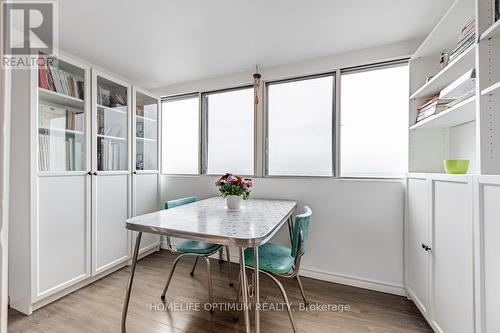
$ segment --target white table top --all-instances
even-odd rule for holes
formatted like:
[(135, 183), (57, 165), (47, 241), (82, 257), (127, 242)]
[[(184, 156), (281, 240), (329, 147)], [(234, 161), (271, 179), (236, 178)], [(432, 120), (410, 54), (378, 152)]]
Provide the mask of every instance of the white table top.
[(126, 227), (131, 230), (183, 238), (195, 239), (225, 245), (234, 245), (242, 247), (255, 246), (267, 242), (292, 214), (297, 204), (295, 201), (281, 200), (253, 199), (243, 200), (241, 209), (237, 211), (231, 211), (226, 208), (226, 200), (219, 197), (214, 197), (205, 200), (132, 218), (126, 221)]

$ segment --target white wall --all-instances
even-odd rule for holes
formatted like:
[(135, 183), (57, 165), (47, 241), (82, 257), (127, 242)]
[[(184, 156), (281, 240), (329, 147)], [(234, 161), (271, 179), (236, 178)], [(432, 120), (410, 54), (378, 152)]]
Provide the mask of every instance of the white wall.
[[(404, 185), (401, 180), (349, 180), (322, 178), (255, 178), (252, 196), (258, 198), (281, 198), (299, 200), (299, 210), (306, 204), (313, 209), (313, 221), (310, 245), (303, 262), (301, 275), (397, 294), (404, 294), (403, 285), (403, 249)], [(411, 55), (417, 46), (416, 42), (405, 42), (298, 63), (261, 69), (263, 80), (272, 80), (331, 71), (342, 68), (395, 59)], [(172, 176), (162, 175), (162, 191), (163, 201), (176, 198), (193, 195), (201, 199), (217, 195), (214, 185), (216, 178), (207, 176)], [(153, 89), (157, 95), (162, 96), (227, 88), (252, 83), (252, 72), (250, 67), (248, 72), (227, 76)], [(280, 242), (288, 240), (286, 230), (282, 230), (276, 237)]]
[[(299, 200), (298, 211), (302, 210), (304, 205), (310, 206), (313, 211), (309, 248), (303, 260), (301, 275), (403, 295), (403, 222), (404, 186), (402, 181), (355, 180), (325, 179), (255, 178), (252, 197), (257, 198), (275, 198)], [(200, 199), (218, 195), (214, 183), (218, 177), (208, 176), (162, 176), (163, 201), (193, 195)], [(280, 231), (276, 237), (279, 242), (290, 242), (286, 228)]]

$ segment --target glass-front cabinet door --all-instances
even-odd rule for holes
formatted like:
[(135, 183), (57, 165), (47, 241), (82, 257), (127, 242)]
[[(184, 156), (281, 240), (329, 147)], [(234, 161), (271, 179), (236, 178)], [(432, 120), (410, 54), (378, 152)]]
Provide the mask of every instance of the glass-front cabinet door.
[(38, 170), (43, 173), (75, 171), (83, 171), (87, 169), (86, 160), (86, 106), (85, 81), (86, 69), (61, 59), (49, 58), (40, 53), (38, 71), (38, 115), (37, 119), (38, 145)]
[(128, 162), (128, 152), (129, 104), (129, 87), (102, 76), (97, 75), (96, 80), (96, 97), (96, 129), (97, 145), (96, 149), (97, 167), (97, 171), (126, 171), (129, 169)]
[(154, 171), (158, 170), (158, 99), (136, 90), (135, 93), (135, 170), (140, 171)]

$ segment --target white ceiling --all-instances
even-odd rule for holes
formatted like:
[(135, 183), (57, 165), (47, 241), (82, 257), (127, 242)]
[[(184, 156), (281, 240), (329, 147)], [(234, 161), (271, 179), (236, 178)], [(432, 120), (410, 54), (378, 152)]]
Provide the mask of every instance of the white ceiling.
[(144, 0), (140, 1), (124, 0), (59, 0), (59, 18), (60, 48), (148, 88), (230, 74), (250, 70), (257, 62), (262, 68), (312, 59), (349, 51), (423, 38), (433, 27), (451, 4), (452, 0), (237, 0)]

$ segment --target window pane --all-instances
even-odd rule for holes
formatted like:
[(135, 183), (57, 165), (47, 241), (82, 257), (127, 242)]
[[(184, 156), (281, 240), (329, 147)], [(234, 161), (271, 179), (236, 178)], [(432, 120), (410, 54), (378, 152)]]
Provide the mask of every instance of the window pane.
[(204, 95), (207, 109), (207, 174), (222, 174), (228, 172), (244, 175), (254, 175), (254, 113), (253, 88), (241, 89), (209, 94)]
[(288, 82), (268, 84), (268, 175), (332, 176), (333, 160), (332, 140), (333, 136), (333, 107), (334, 75)]
[(162, 148), (162, 155), (163, 161), (162, 168), (163, 173), (174, 174), (199, 174), (199, 97), (191, 97), (181, 99), (167, 100), (162, 102), (162, 131), (163, 135)]
[(341, 170), (342, 176), (353, 177), (395, 177), (404, 176), (407, 170), (408, 129), (409, 77), (407, 65), (388, 67), (365, 71), (350, 73), (342, 75), (341, 104)]

